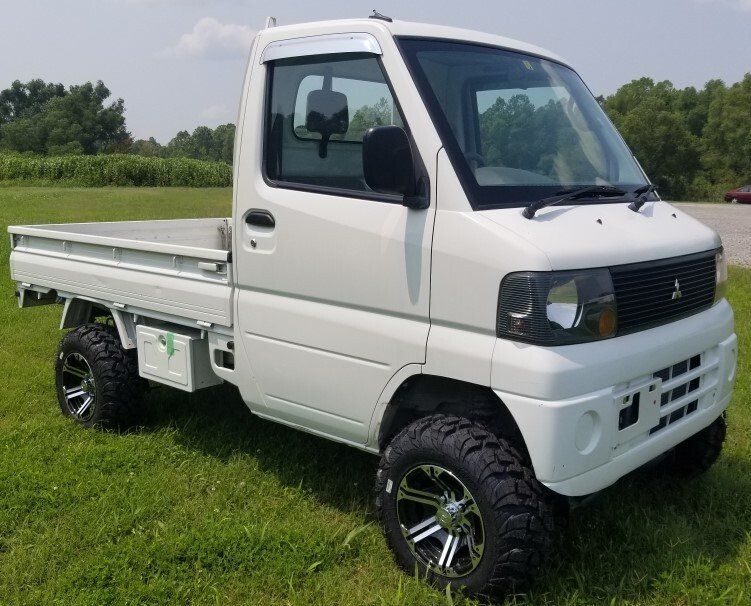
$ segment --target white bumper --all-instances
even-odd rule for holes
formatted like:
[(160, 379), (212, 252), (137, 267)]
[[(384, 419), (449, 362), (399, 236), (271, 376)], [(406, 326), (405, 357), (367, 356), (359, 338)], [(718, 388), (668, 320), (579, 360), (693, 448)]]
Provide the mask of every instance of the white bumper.
[(629, 472), (643, 465), (710, 424), (720, 415), (730, 402), (737, 360), (737, 339), (733, 331), (732, 311), (725, 300), (706, 311), (664, 326), (610, 340), (580, 345), (546, 348), (498, 340), (494, 351), (491, 382), (494, 389), (513, 415), (527, 444), (538, 479), (554, 491), (571, 497), (590, 494), (610, 485)]

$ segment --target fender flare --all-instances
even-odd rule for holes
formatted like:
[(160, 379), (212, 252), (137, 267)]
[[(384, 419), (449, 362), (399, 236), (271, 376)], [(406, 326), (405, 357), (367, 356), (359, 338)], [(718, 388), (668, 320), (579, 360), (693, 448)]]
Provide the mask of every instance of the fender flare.
[(404, 366), (393, 375), (382, 391), (373, 411), (369, 428), (368, 436), (366, 445), (370, 448), (379, 451), (379, 437), (382, 423), (386, 410), (390, 404), (393, 396), (402, 384), (409, 378), (413, 376), (422, 374), (423, 364), (411, 363)]
[(124, 349), (136, 349), (136, 334), (135, 325), (131, 314), (126, 314), (115, 308), (96, 305), (91, 301), (78, 297), (66, 298), (60, 324), (60, 329), (74, 328), (87, 323), (91, 321), (93, 310), (99, 308), (103, 308), (108, 310), (112, 317)]

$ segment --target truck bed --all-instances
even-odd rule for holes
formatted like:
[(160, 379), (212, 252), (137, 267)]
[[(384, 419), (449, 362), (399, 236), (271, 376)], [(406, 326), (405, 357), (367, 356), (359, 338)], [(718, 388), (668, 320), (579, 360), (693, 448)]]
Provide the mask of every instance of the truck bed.
[(194, 321), (202, 326), (215, 324), (228, 327), (232, 325), (231, 302), (231, 220), (223, 218), (10, 226), (12, 250), (10, 260), (12, 278), (20, 283), (20, 289), (37, 290), (53, 289), (59, 296), (68, 298), (76, 296), (101, 302), (110, 307), (135, 312), (152, 311)]

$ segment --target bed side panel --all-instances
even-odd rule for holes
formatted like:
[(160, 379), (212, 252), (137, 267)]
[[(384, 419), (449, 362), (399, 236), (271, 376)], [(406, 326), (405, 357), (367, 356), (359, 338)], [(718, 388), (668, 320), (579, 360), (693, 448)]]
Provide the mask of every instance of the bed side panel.
[(231, 326), (231, 273), (229, 264), (195, 257), (51, 239), (28, 235), (23, 237), (16, 236), (11, 257), (11, 271), (13, 280), (51, 288), (61, 292), (89, 297), (120, 308), (129, 305), (224, 326)]

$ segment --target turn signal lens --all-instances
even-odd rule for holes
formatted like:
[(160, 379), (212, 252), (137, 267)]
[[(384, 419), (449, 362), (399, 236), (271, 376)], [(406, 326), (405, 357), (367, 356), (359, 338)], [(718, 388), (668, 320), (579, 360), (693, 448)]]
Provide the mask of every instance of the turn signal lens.
[(726, 296), (728, 274), (727, 259), (723, 249), (722, 248), (715, 254), (716, 266), (716, 284), (714, 301), (718, 302)]
[(598, 331), (601, 338), (612, 336), (615, 334), (617, 325), (617, 320), (615, 312), (611, 309), (603, 309), (599, 316), (598, 325)]

